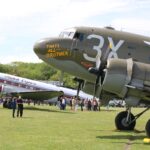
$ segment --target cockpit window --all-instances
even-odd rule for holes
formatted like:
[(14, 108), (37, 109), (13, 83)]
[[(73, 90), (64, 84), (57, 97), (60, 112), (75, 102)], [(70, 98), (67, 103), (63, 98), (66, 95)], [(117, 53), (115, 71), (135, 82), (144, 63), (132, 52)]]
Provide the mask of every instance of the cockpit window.
[(59, 37), (64, 38), (68, 38), (73, 39), (75, 33), (75, 29), (68, 29), (60, 33)]
[(84, 34), (76, 31), (74, 28), (69, 29), (65, 30), (64, 31), (60, 33), (59, 37), (64, 38), (77, 39), (81, 41), (84, 39)]
[(59, 36), (59, 37), (64, 38), (71, 38), (72, 39), (74, 35), (74, 32), (61, 32)]
[(84, 39), (84, 34), (82, 33), (77, 32), (75, 33), (73, 38), (78, 39), (81, 41)]

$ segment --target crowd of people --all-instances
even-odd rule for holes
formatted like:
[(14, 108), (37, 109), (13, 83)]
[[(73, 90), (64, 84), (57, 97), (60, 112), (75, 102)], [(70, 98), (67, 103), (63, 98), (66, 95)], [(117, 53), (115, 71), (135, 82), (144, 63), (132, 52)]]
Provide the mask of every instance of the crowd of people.
[(73, 110), (75, 110), (76, 111), (80, 105), (81, 111), (85, 110), (92, 111), (92, 110), (95, 111), (100, 111), (100, 101), (98, 101), (94, 98), (95, 99), (81, 99), (81, 100), (74, 97), (73, 97), (71, 101), (72, 101), (72, 106)]
[[(81, 111), (87, 110), (88, 111), (100, 111), (100, 101), (98, 101), (94, 98), (95, 99), (80, 99), (79, 97), (75, 96), (71, 98), (68, 98), (64, 96), (60, 96), (59, 98), (58, 96), (57, 107), (61, 110), (66, 110), (66, 106), (68, 105), (72, 111), (78, 111), (76, 110), (81, 109)], [(23, 103), (27, 103), (29, 106), (32, 101), (34, 105), (37, 104), (33, 101), (29, 100), (23, 100), (19, 95), (18, 99), (17, 97), (12, 97), (1, 99), (0, 98), (0, 103), (2, 103), (4, 108), (7, 108), (12, 109), (12, 116), (13, 118), (18, 117), (22, 117), (23, 115), (23, 110), (24, 108)], [(41, 104), (37, 102), (38, 106), (39, 105)]]
[(68, 99), (67, 97), (62, 96), (58, 98), (58, 102), (57, 105), (60, 109), (61, 110), (65, 110), (66, 108), (67, 103), (70, 107), (71, 109), (72, 110), (77, 111), (80, 106), (82, 112), (84, 110), (93, 111), (91, 110), (96, 111), (100, 111), (100, 101), (98, 101), (94, 98), (95, 99), (81, 99), (77, 97), (76, 96), (71, 98), (72, 99)]

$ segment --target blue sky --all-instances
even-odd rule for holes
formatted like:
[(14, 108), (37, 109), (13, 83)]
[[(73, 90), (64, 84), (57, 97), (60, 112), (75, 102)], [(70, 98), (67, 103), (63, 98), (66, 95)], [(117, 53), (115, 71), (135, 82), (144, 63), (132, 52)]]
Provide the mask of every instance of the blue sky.
[(3, 1), (1, 0), (0, 11), (0, 63), (9, 63), (13, 61), (38, 62), (40, 61), (33, 51), (33, 46), (36, 41), (42, 38), (46, 37), (57, 36), (63, 29), (75, 26), (89, 26), (102, 27), (111, 25), (117, 29), (144, 35), (150, 36), (150, 0), (86, 0), (24, 0), (7, 0)]

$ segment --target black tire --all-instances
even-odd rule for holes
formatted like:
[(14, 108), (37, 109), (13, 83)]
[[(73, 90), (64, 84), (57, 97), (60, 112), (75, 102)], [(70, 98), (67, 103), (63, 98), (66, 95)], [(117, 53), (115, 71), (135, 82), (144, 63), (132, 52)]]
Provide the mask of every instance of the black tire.
[[(136, 121), (135, 121), (130, 124), (126, 123), (126, 119), (128, 112), (126, 111), (122, 111), (124, 112), (121, 112), (116, 116), (115, 121), (116, 128), (119, 130), (134, 130), (135, 124), (136, 126)], [(134, 115), (132, 113), (130, 114), (131, 116), (131, 121), (135, 119)]]
[(146, 124), (145, 128), (147, 136), (150, 138), (150, 118)]

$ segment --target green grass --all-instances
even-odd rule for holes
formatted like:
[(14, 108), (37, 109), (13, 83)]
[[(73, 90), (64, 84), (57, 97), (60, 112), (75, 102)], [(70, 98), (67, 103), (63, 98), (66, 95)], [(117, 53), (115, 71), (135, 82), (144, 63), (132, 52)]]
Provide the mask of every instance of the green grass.
[[(24, 114), (23, 118), (11, 118), (11, 110), (4, 109), (0, 105), (0, 150), (99, 150), (97, 149), (106, 150), (148, 150), (150, 147), (150, 145), (143, 144), (143, 140), (146, 136), (145, 130), (145, 125), (149, 117), (149, 112), (146, 112), (141, 118), (137, 120), (136, 131), (130, 132), (120, 132), (115, 129), (114, 120), (116, 114), (125, 109), (117, 108), (111, 108), (110, 111), (106, 111), (106, 108), (102, 108), (102, 111), (98, 112), (90, 112), (86, 111), (82, 112), (80, 110), (77, 112), (70, 111), (69, 108), (65, 111), (59, 111), (56, 107), (52, 106), (31, 106), (24, 110)], [(140, 108), (134, 108), (132, 112), (137, 113), (144, 109)]]

